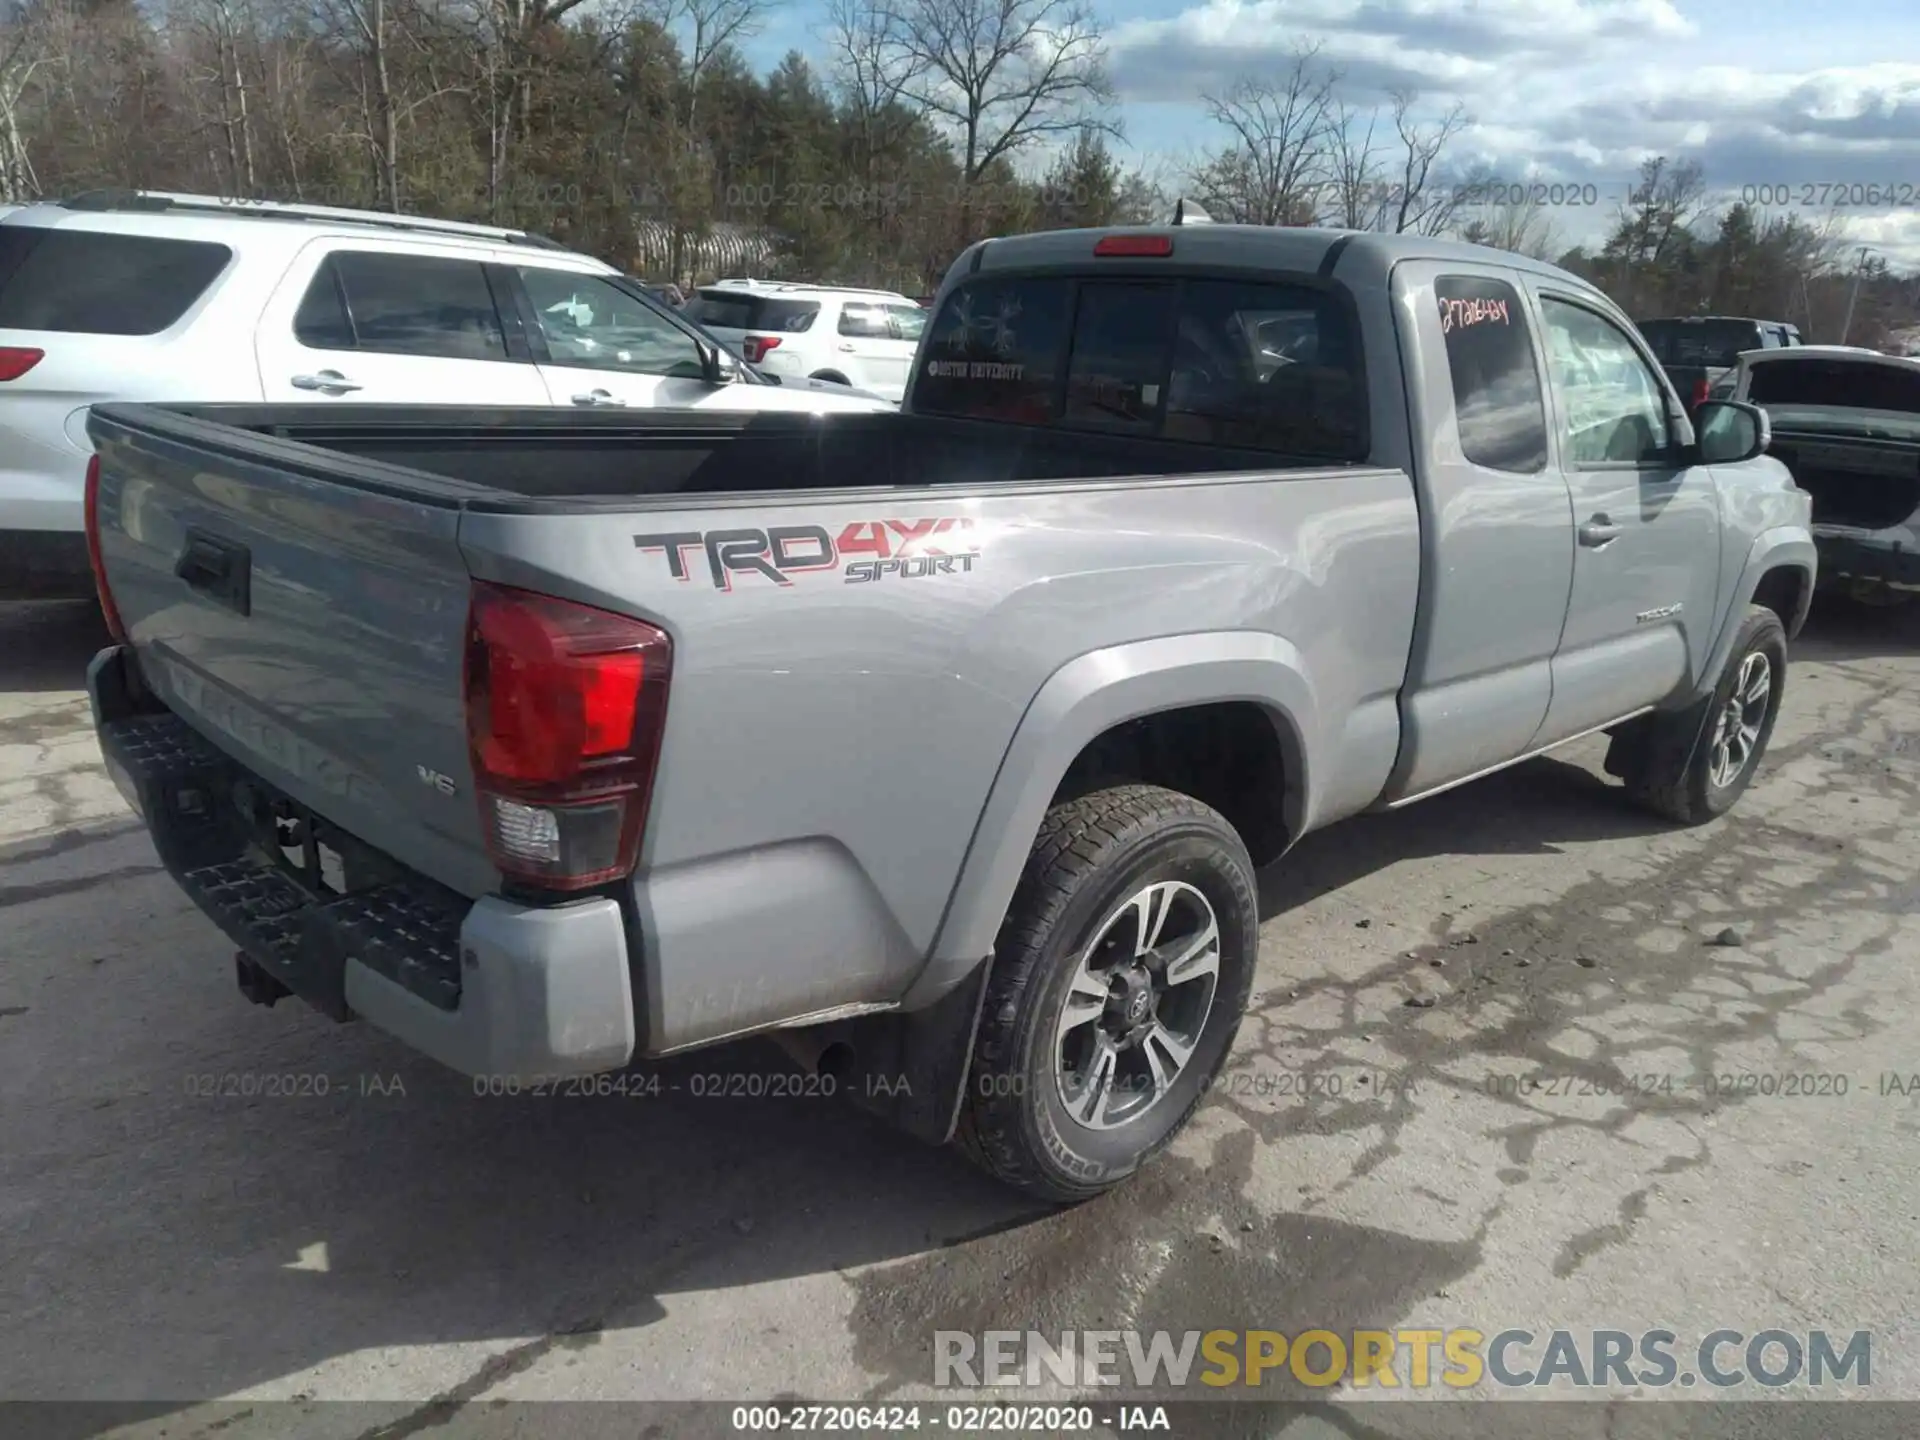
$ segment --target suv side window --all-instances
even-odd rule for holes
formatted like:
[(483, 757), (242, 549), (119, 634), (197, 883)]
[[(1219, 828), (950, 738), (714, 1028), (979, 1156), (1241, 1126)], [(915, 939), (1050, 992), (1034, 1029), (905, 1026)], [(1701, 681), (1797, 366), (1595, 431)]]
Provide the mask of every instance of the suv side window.
[(61, 227), (0, 226), (0, 328), (120, 336), (145, 336), (159, 334), (180, 320), (227, 267), (233, 252), (225, 245), (171, 238), (90, 231)]
[(896, 337), (886, 312), (881, 306), (866, 303), (848, 302), (841, 308), (836, 329), (841, 336), (853, 338), (891, 339)]
[(648, 375), (700, 379), (705, 373), (699, 348), (692, 336), (637, 298), (600, 277), (568, 271), (522, 266), (519, 272), (553, 365), (609, 370)]
[(297, 341), (308, 348), (324, 350), (353, 350), (357, 344), (342, 288), (331, 257), (322, 262), (302, 300), (294, 320), (294, 330)]
[(1544, 470), (1547, 462), (1547, 432), (1544, 400), (1527, 319), (1518, 291), (1509, 283), (1490, 277), (1440, 276), (1435, 284), (1443, 340), (1448, 360), (1462, 452), (1472, 464), (1506, 472), (1532, 474)]
[(487, 279), (479, 262), (429, 256), (343, 250), (330, 255), (316, 274), (295, 318), (296, 339), (314, 348), (354, 348), (362, 351), (428, 358), (503, 361), (507, 358), (504, 334)]
[(1670, 459), (1670, 433), (1664, 391), (1624, 332), (1608, 319), (1580, 305), (1545, 295), (1541, 296), (1549, 367), (1562, 410), (1563, 453), (1567, 465), (1578, 467), (1615, 464), (1644, 466), (1665, 463)]

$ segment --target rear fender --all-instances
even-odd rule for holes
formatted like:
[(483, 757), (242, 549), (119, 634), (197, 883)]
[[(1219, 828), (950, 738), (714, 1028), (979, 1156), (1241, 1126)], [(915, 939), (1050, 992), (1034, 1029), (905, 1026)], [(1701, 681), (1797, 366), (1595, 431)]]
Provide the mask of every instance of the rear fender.
[(1295, 646), (1276, 635), (1247, 631), (1197, 633), (1129, 643), (1084, 654), (1058, 669), (1033, 698), (1014, 733), (981, 814), (927, 964), (900, 1003), (908, 1011), (933, 1003), (968, 975), (990, 954), (1042, 820), (1073, 761), (1089, 743), (1116, 725), (1148, 715), (1198, 704), (1244, 701), (1262, 706), (1275, 720), (1287, 776), (1282, 812), (1289, 835), (1300, 835), (1312, 820), (1312, 775), (1306, 737), (1319, 734), (1317, 700)]

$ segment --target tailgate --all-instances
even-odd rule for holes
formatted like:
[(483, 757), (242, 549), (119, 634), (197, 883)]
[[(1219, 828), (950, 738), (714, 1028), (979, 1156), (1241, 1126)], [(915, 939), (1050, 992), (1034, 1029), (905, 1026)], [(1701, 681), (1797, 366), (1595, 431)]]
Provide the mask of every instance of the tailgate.
[(166, 705), (241, 765), (351, 834), (467, 896), (483, 895), (498, 883), (483, 846), (470, 778), (463, 696), (463, 657), (470, 581), (457, 542), (462, 484), (404, 473), (404, 483), (381, 484), (379, 462), (333, 455), (146, 407), (109, 405), (95, 409), (89, 427), (100, 456), (99, 525), (107, 584), (147, 682)]

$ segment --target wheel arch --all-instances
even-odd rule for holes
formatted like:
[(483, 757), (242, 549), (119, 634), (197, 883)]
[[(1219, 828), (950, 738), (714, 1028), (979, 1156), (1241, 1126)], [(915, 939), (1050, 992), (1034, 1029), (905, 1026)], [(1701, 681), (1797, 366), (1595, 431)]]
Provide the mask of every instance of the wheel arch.
[[(1167, 779), (1176, 777), (1181, 733), (1232, 734), (1256, 747), (1246, 772), (1279, 783), (1279, 791), (1248, 799), (1229, 796), (1217, 783), (1207, 787), (1257, 833), (1256, 863), (1274, 858), (1311, 823), (1314, 784), (1309, 737), (1317, 733), (1316, 695), (1295, 647), (1280, 636), (1248, 631), (1191, 634), (1126, 644), (1084, 654), (1059, 668), (1037, 692), (1013, 734), (980, 815), (924, 969), (900, 1002), (909, 1010), (935, 1001), (989, 955), (1042, 820), (1064, 788), (1128, 780), (1196, 793)], [(1164, 761), (1144, 775), (1110, 763), (1115, 752), (1142, 751)], [(1170, 772), (1163, 763), (1169, 754), (1177, 763)]]
[(1805, 622), (1817, 577), (1817, 554), (1812, 535), (1805, 527), (1795, 525), (1765, 530), (1755, 537), (1716, 630), (1713, 648), (1684, 703), (1693, 703), (1710, 694), (1717, 683), (1749, 605), (1759, 603), (1779, 612), (1789, 640), (1796, 638)]

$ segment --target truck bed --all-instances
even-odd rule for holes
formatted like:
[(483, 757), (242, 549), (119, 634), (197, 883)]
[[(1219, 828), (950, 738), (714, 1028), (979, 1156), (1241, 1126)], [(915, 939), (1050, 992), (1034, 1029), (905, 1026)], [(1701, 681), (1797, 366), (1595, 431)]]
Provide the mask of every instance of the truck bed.
[[(708, 416), (385, 407), (104, 405), (93, 410), (100, 556), (140, 680), (174, 746), (214, 746), (239, 773), (219, 785), (335, 838), (342, 859), (368, 848), (432, 885), (435, 902), (500, 916), (502, 897), (533, 910), (516, 927), (580, 909), (512, 884), (490, 850), (470, 696), (480, 604), (504, 591), (643, 625), (668, 640), (656, 765), (629, 877), (597, 884), (628, 926), (638, 1050), (655, 1055), (800, 1017), (894, 1003), (934, 965), (978, 962), (999, 916), (955, 898), (999, 884), (998, 867), (1023, 853), (977, 840), (989, 825), (1018, 825), (1047, 800), (1053, 782), (1017, 778), (1067, 761), (1137, 704), (1145, 710), (1220, 701), (1228, 729), (1291, 714), (1304, 764), (1287, 779), (1286, 824), (1356, 812), (1380, 795), (1400, 747), (1398, 707), (1418, 602), (1421, 526), (1412, 479), (1399, 469), (916, 416)], [(462, 967), (395, 1000), (362, 963), (326, 993), (445, 1056), (432, 1010), (480, 1028)], [(273, 932), (330, 934), (331, 900), (272, 887)], [(1259, 795), (1260, 775), (1220, 776), (1221, 804)], [(1220, 731), (1195, 734), (1195, 763), (1222, 752)]]
[[(990, 487), (1004, 483), (1325, 467), (1327, 462), (1116, 434), (1058, 431), (901, 413), (835, 415), (655, 412), (643, 416), (602, 411), (441, 406), (208, 404), (172, 406), (104, 405), (94, 411), (106, 424), (179, 439), (222, 453), (275, 460), (334, 481), (427, 500), (495, 510), (533, 511), (585, 501), (945, 486)], [(329, 463), (315, 450), (365, 463)], [(453, 484), (422, 484), (427, 475)]]

